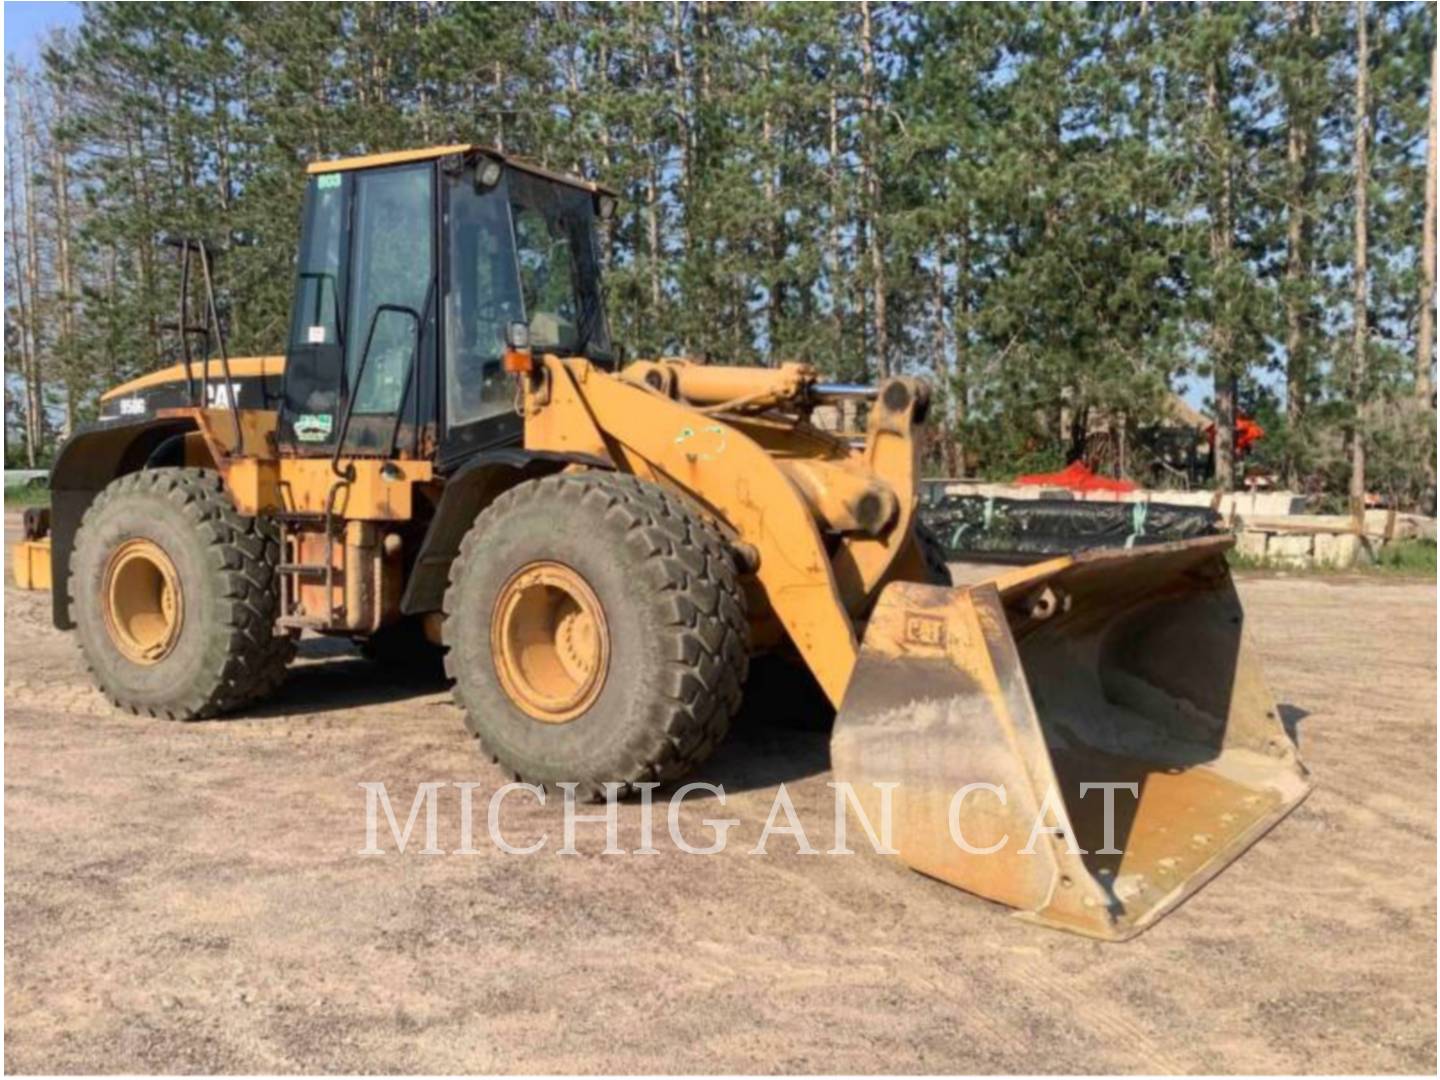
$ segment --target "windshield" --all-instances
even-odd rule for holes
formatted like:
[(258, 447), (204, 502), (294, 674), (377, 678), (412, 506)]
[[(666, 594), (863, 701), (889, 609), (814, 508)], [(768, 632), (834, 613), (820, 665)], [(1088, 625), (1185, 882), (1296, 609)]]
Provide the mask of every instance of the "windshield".
[(450, 427), (511, 410), (514, 398), (513, 380), (501, 370), (506, 328), (517, 321), (528, 325), (533, 350), (610, 361), (611, 348), (599, 290), (599, 272), (593, 240), (594, 218), (592, 197), (586, 192), (511, 168), (496, 188), (476, 190), (473, 169), (467, 169), (449, 180), (447, 266), (445, 304), (446, 338), (450, 373), (447, 383), (447, 414)]
[(590, 194), (516, 171), (510, 177), (509, 190), (518, 269), (532, 345), (536, 350), (585, 355), (601, 359), (610, 359), (610, 346), (598, 289), (599, 275), (593, 244), (593, 203)]

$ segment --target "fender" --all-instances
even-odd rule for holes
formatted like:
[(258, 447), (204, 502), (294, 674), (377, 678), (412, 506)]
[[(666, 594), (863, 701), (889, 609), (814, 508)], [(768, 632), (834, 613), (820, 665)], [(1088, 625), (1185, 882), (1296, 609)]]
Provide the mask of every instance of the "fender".
[(549, 475), (574, 465), (610, 471), (614, 466), (609, 460), (586, 454), (531, 451), (516, 447), (499, 449), (478, 454), (448, 478), (409, 577), (400, 607), (403, 614), (410, 615), (440, 610), (448, 583), (450, 566), (459, 551), (462, 540), (478, 516), (503, 492), (524, 482)]
[(194, 420), (184, 417), (149, 417), (130, 423), (103, 421), (83, 425), (61, 446), (51, 471), (51, 504), (50, 525), (52, 569), (52, 623), (60, 630), (74, 629), (69, 613), (68, 570), (75, 536), (84, 514), (99, 492), (118, 477), (152, 465), (179, 463), (169, 459), (183, 452), (183, 437), (197, 430)]

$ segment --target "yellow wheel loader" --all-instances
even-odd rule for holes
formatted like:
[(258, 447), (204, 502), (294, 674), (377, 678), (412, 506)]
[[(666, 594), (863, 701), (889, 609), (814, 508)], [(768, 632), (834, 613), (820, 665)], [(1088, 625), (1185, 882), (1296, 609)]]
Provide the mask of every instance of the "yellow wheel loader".
[[(952, 587), (942, 552), (917, 521), (917, 451), (930, 397), (922, 381), (895, 377), (874, 388), (826, 384), (808, 364), (730, 368), (665, 357), (622, 363), (604, 317), (593, 228), (616, 204), (612, 191), (468, 144), (310, 165), (289, 335), (283, 357), (191, 359), (106, 393), (100, 419), (65, 443), (53, 470), (51, 520), (17, 554), (31, 580), (52, 576), (54, 624), (75, 631), (97, 684), (120, 709), (183, 721), (244, 707), (276, 688), (302, 631), (353, 637), (379, 656), (440, 645), (469, 729), (506, 773), (542, 785), (573, 781), (586, 793), (684, 777), (717, 746), (740, 702), (751, 654), (777, 651), (807, 668), (838, 712), (831, 744), (835, 778), (851, 783), (872, 823), (890, 814), (898, 857), (914, 868), (1049, 924), (1106, 939), (1129, 937), (1181, 901), (1299, 803), (1311, 786), (1247, 643), (1221, 537), (1083, 553), (983, 572), (968, 586)], [(853, 432), (817, 422), (822, 407), (864, 420)], [(190, 332), (182, 282), (181, 340)]]

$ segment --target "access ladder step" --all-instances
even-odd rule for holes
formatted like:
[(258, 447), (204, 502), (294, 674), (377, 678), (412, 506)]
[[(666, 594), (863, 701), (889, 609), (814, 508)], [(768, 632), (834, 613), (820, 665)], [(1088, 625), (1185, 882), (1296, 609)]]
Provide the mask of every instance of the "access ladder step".
[(318, 630), (331, 628), (332, 620), (323, 617), (296, 615), (286, 615), (276, 619), (276, 625), (282, 629), (297, 629), (301, 630), (310, 629)]
[(279, 573), (301, 576), (306, 575), (313, 575), (324, 576), (330, 568), (323, 564), (281, 563), (276, 567)]

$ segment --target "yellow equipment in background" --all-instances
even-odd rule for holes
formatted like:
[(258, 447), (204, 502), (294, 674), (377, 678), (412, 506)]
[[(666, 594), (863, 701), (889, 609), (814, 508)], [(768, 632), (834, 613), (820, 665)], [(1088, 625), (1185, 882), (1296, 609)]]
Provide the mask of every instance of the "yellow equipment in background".
[(20, 589), (49, 590), (52, 585), (50, 540), (47, 535), (49, 528), (49, 512), (43, 508), (31, 507), (24, 511), (22, 522), (23, 538), (13, 549), (12, 563), (15, 582)]
[(25, 540), (15, 545), (12, 556), (14, 577), (17, 587), (28, 590), (50, 590), (51, 584), (50, 544), (44, 540), (33, 541)]
[[(100, 687), (121, 707), (182, 720), (242, 707), (278, 686), (301, 631), (355, 637), (374, 655), (412, 655), (439, 640), (469, 729), (506, 772), (545, 786), (574, 781), (587, 797), (688, 775), (726, 734), (754, 652), (775, 651), (804, 666), (837, 710), (832, 763), (876, 821), (891, 799), (899, 856), (912, 867), (1052, 925), (1110, 939), (1130, 936), (1191, 893), (1305, 797), (1310, 785), (1247, 644), (1221, 537), (1056, 558), (953, 588), (941, 548), (917, 521), (917, 468), (930, 391), (922, 381), (895, 377), (874, 388), (825, 384), (810, 364), (727, 368), (672, 357), (621, 363), (605, 322), (592, 230), (614, 205), (608, 190), (470, 145), (312, 165), (286, 359), (191, 361), (107, 393), (100, 423), (66, 443), (53, 472), (56, 625), (76, 628)], [(835, 430), (817, 422), (817, 409), (864, 414), (863, 429)], [(40, 582), (40, 547), (26, 546), (25, 580)]]

